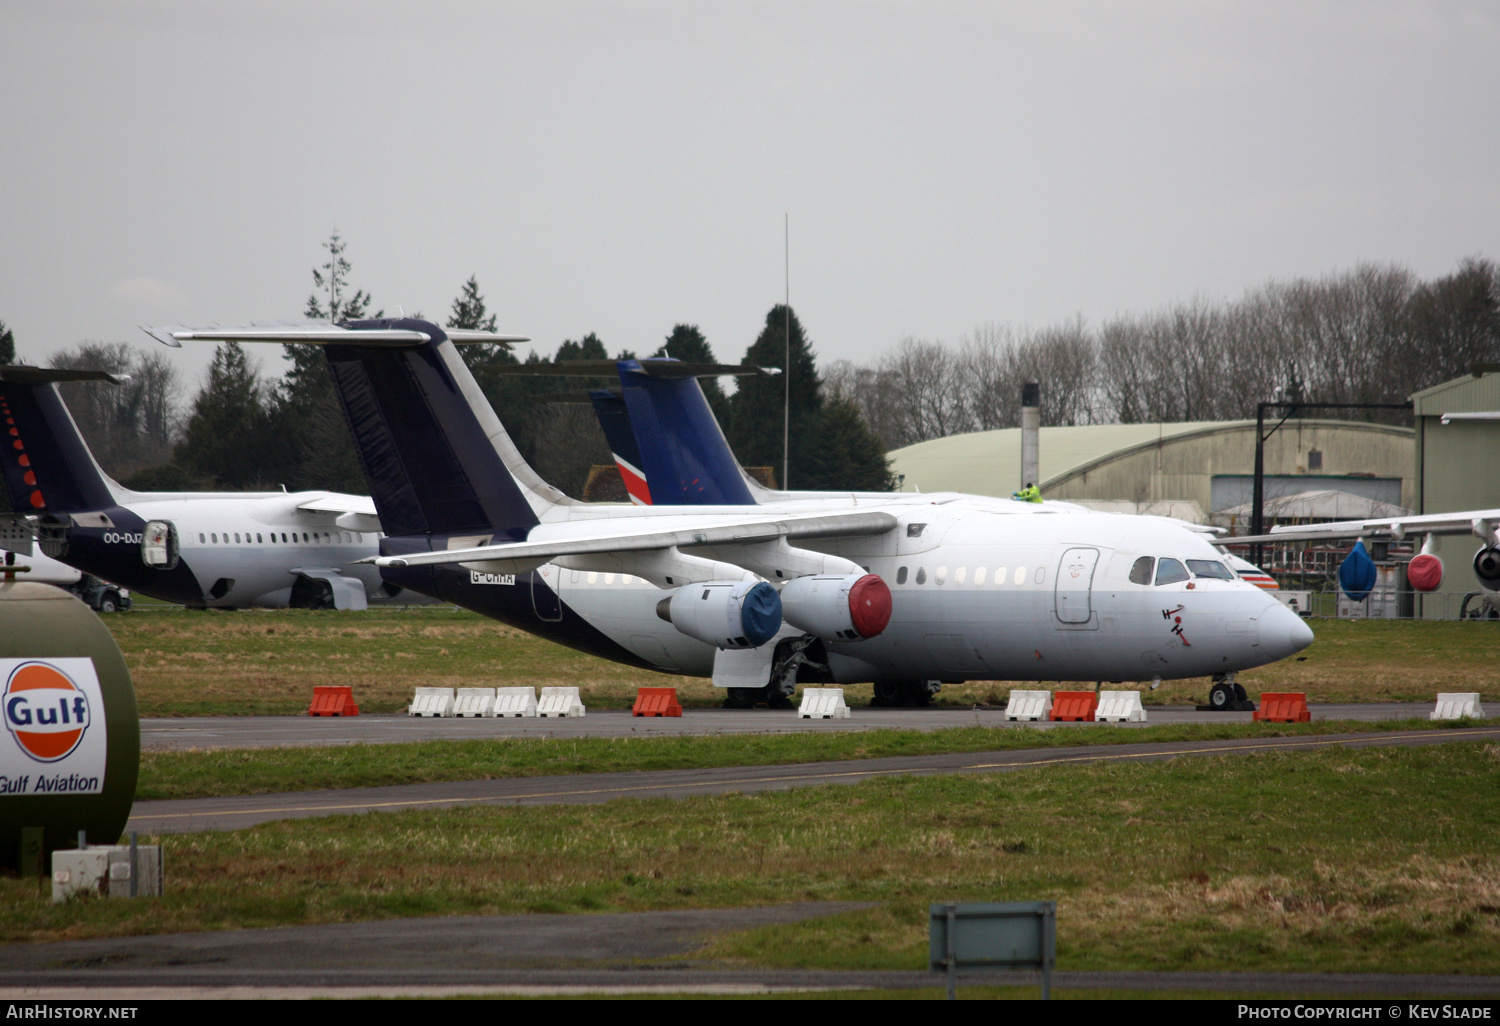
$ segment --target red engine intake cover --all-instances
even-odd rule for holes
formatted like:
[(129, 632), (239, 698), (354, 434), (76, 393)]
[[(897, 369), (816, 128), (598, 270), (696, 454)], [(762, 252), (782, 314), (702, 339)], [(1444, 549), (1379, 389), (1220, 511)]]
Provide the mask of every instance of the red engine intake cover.
[(870, 638), (881, 634), (889, 623), (892, 611), (892, 599), (889, 587), (879, 575), (867, 574), (855, 583), (850, 590), (849, 599), (851, 618), (855, 630), (864, 638)]
[(1421, 592), (1431, 592), (1440, 586), (1443, 574), (1443, 564), (1440, 558), (1434, 555), (1425, 553), (1415, 556), (1410, 562), (1407, 572), (1408, 581), (1414, 590)]

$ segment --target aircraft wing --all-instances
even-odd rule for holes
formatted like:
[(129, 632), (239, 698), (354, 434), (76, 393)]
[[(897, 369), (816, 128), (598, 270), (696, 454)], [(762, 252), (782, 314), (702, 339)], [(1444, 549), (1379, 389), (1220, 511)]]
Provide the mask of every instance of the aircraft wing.
[(1335, 540), (1363, 537), (1377, 537), (1401, 541), (1411, 535), (1457, 535), (1472, 534), (1495, 545), (1496, 527), (1500, 525), (1500, 509), (1481, 510), (1305, 525), (1292, 525), (1274, 528), (1269, 534), (1227, 538), (1220, 541), (1236, 544), (1264, 544), (1273, 542)]
[(369, 532), (381, 532), (381, 526), (373, 499), (368, 496), (358, 496), (335, 493), (329, 493), (321, 497), (298, 504), (297, 509), (310, 512), (338, 513), (335, 522), (339, 527), (350, 531)]
[[(398, 556), (376, 557), (363, 561), (386, 567), (458, 564), (489, 573), (514, 573), (563, 556), (660, 550), (676, 547), (743, 545), (785, 538), (790, 539), (884, 534), (897, 526), (896, 517), (881, 510), (830, 514), (816, 514), (735, 519), (731, 521), (674, 528), (594, 534)], [(597, 525), (605, 529), (607, 522)]]

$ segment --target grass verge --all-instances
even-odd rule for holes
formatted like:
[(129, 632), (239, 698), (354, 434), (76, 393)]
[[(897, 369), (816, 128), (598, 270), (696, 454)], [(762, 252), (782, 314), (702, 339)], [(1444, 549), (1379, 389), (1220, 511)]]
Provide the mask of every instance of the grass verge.
[(805, 900), (879, 901), (873, 910), (717, 937), (695, 957), (722, 964), (915, 969), (926, 964), (926, 906), (937, 900), (1057, 900), (1060, 969), (1196, 969), (1493, 973), (1500, 956), (1500, 745), (1472, 742), (1423, 747), (1276, 753), (1234, 760), (1189, 758), (1165, 763), (1050, 766), (1000, 775), (878, 779), (853, 786), (586, 806), (484, 807), (283, 821), (240, 831), (164, 836), (169, 892), (161, 900), (48, 902), (33, 881), (0, 880), (0, 940), (19, 941), (457, 914), (572, 912), (742, 906)]
[[(363, 711), (389, 713), (404, 709), (417, 685), (464, 686), (579, 686), (590, 708), (628, 708), (640, 686), (675, 686), (686, 706), (719, 705), (724, 695), (707, 681), (638, 670), (575, 652), (471, 613), (447, 608), (421, 607), (408, 610), (376, 609), (360, 612), (286, 610), (229, 612), (143, 611), (105, 617), (131, 668), (142, 716), (165, 716), (305, 713), (314, 685), (351, 685)], [(1375, 701), (1432, 701), (1437, 691), (1479, 691), (1487, 701), (1500, 700), (1500, 624), (1486, 622), (1370, 621), (1314, 620), (1317, 641), (1300, 657), (1241, 674), (1240, 681), (1252, 695), (1264, 691), (1305, 691), (1312, 702)], [(943, 687), (939, 705), (1004, 704), (1011, 686), (1007, 681), (977, 681)], [(1208, 680), (1170, 681), (1142, 698), (1153, 705), (1206, 702)], [(867, 703), (871, 689), (866, 685), (848, 688), (850, 704)]]
[(1371, 731), (1454, 729), (1468, 722), (1408, 720), (1379, 722), (1319, 721), (1303, 724), (1240, 723), (1163, 725), (1134, 728), (1100, 725), (1062, 725), (1047, 729), (972, 727), (934, 731), (884, 730), (826, 733), (576, 738), (513, 738), (339, 746), (142, 752), (137, 800), (213, 797), (450, 781), (593, 773), (821, 762), (898, 756), (1182, 741), (1348, 734)]

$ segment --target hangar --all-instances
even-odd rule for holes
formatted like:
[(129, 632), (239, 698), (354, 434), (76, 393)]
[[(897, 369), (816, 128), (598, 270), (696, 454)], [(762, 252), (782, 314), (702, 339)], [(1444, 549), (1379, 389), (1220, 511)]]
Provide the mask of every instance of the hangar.
[[(1496, 468), (1495, 455), (1500, 452), (1500, 372), (1500, 366), (1478, 365), (1474, 375), (1452, 380), (1414, 394), (1415, 436), (1415, 507), (1420, 514), (1500, 508), (1500, 472)], [(1464, 596), (1479, 589), (1469, 565), (1481, 543), (1469, 536), (1434, 537), (1435, 552), (1445, 561), (1444, 582), (1436, 591), (1420, 597), (1420, 615), (1429, 618), (1455, 615)]]
[[(1256, 422), (1240, 421), (1041, 427), (1039, 485), (1045, 498), (1080, 501), (1094, 508), (1175, 516), (1198, 523), (1219, 523), (1237, 533), (1247, 533), (1252, 493)], [(1265, 442), (1265, 490), (1268, 514), (1278, 523), (1334, 518), (1323, 511), (1333, 508), (1340, 519), (1386, 515), (1389, 509), (1414, 509), (1418, 502), (1413, 453), (1413, 429), (1392, 425), (1327, 419), (1289, 419)], [(972, 433), (930, 440), (887, 453), (904, 490), (951, 491), (1007, 496), (1021, 487), (1021, 429), (1017, 428)], [(1500, 374), (1493, 377), (1497, 401), (1487, 408), (1500, 410)]]

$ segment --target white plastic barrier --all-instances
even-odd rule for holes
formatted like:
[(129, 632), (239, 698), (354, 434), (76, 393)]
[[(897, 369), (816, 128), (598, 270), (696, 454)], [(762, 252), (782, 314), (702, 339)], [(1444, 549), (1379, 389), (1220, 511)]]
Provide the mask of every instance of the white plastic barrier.
[(1095, 719), (1100, 722), (1146, 722), (1147, 714), (1142, 705), (1140, 691), (1100, 691)]
[(1439, 693), (1434, 711), (1430, 715), (1429, 720), (1454, 720), (1466, 717), (1476, 719), (1485, 718), (1486, 714), (1481, 706), (1479, 693)]
[(1011, 690), (1005, 718), (1012, 721), (1045, 721), (1049, 719), (1052, 708), (1052, 693), (1048, 691)]
[(495, 713), (495, 688), (458, 688), (452, 714), (458, 717), (493, 717)]
[(440, 687), (417, 687), (415, 693), (414, 699), (408, 710), (410, 716), (421, 717), (444, 717), (452, 715), (456, 689)]
[(845, 700), (844, 688), (804, 688), (799, 713), (800, 718), (820, 718), (824, 719), (851, 718), (851, 712)]
[(534, 687), (503, 687), (496, 689), (496, 697), (494, 709), (494, 715), (498, 717), (535, 717), (539, 714), (536, 693)]
[(586, 711), (581, 699), (578, 687), (543, 687), (536, 708), (538, 717), (583, 717)]

